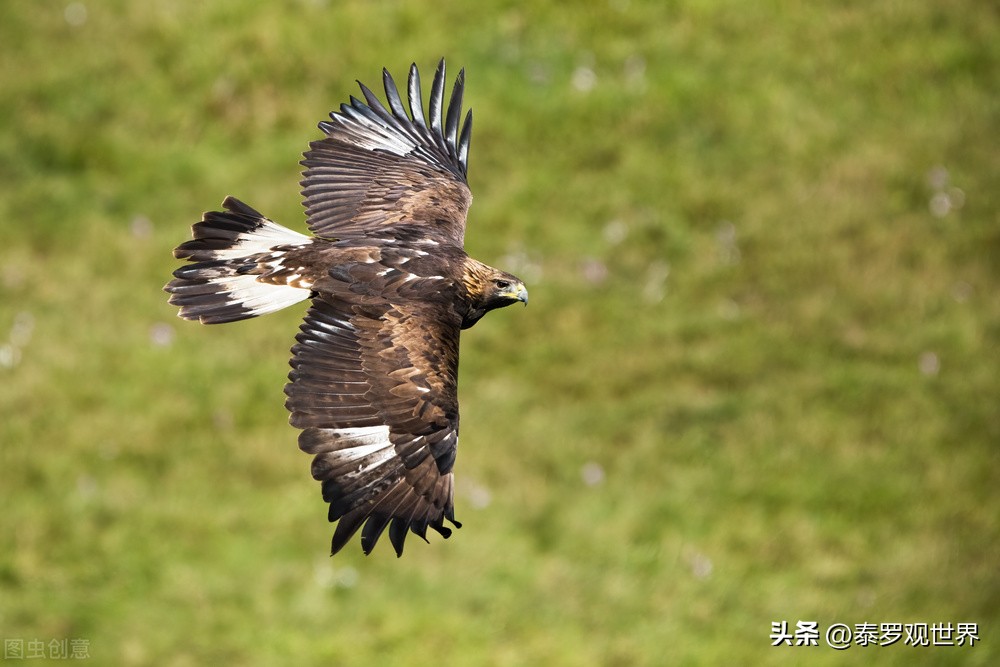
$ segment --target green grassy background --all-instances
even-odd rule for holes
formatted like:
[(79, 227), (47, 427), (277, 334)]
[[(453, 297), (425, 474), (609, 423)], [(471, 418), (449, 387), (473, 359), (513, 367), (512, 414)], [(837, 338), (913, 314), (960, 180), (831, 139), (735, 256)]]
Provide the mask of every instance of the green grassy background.
[[(0, 3), (0, 638), (85, 638), (94, 665), (321, 665), (998, 664), (1000, 620), (1000, 15), (989, 1), (774, 2), (613, 0), (582, 3), (240, 1), (10, 2)], [(467, 102), (475, 108), (468, 249), (474, 256), (517, 273), (530, 284), (531, 306), (492, 314), (463, 337), (457, 512), (466, 525), (450, 540), (410, 541), (401, 561), (383, 544), (366, 560), (356, 543), (331, 560), (326, 513), (282, 404), (289, 346), (304, 308), (213, 329), (178, 320), (160, 289), (176, 264), (169, 253), (199, 216), (231, 193), (293, 228), (304, 229), (298, 194), (298, 158), (326, 113), (387, 67), (401, 77), (412, 60), (429, 71), (442, 55), (468, 70)], [(971, 648), (770, 648), (771, 622), (978, 622), (982, 642)]]

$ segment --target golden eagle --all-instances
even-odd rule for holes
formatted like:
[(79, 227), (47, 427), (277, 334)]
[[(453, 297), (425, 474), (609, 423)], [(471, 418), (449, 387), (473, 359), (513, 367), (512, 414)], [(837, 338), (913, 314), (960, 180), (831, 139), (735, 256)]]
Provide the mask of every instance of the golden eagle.
[(175, 257), (193, 262), (176, 270), (165, 288), (181, 317), (212, 325), (254, 317), (311, 298), (311, 305), (294, 344), (286, 393), (291, 425), (301, 429), (299, 447), (313, 456), (312, 472), (329, 507), (329, 521), (337, 521), (331, 551), (336, 554), (362, 526), (361, 547), (368, 555), (386, 528), (397, 555), (401, 555), (408, 530), (425, 539), (428, 526), (448, 538), (444, 518), (455, 526), (453, 473), (459, 430), (457, 383), (460, 331), (474, 325), (487, 311), (529, 300), (522, 280), (469, 257), (463, 249), (466, 215), (472, 199), (466, 179), (472, 120), (471, 110), (461, 121), (464, 69), (458, 75), (445, 111), (445, 60), (436, 69), (425, 117), (418, 67), (410, 66), (405, 105), (389, 72), (382, 70), (388, 109), (369, 88), (359, 82), (365, 101), (353, 97), (318, 126), (327, 136), (312, 142), (304, 155), (302, 188), (311, 238), (284, 228), (235, 198), (226, 197), (222, 211), (207, 212), (193, 227), (193, 239), (176, 248)]

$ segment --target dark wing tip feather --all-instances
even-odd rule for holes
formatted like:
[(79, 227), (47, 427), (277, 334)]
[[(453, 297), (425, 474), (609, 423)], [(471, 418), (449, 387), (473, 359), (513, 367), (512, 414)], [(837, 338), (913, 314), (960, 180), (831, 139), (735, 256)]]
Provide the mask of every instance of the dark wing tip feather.
[(431, 95), (427, 103), (429, 108), (428, 112), (431, 117), (431, 133), (438, 148), (444, 151), (445, 155), (449, 155), (448, 144), (444, 137), (444, 130), (442, 126), (444, 106), (444, 75), (445, 71), (444, 58), (442, 59), (434, 73), (434, 80), (431, 84)]
[(407, 522), (399, 518), (394, 518), (389, 528), (389, 538), (398, 558), (402, 556), (406, 536), (408, 532), (408, 527)]
[(410, 112), (415, 124), (426, 129), (427, 125), (423, 110), (422, 94), (419, 73), (416, 63), (412, 63), (409, 72), (407, 92), (410, 106)]
[(222, 201), (222, 206), (225, 210), (242, 215), (257, 219), (263, 219), (265, 216), (259, 212), (235, 197), (229, 195)]
[(458, 145), (458, 153), (457, 157), (462, 169), (463, 174), (467, 174), (468, 166), (468, 157), (471, 139), (472, 123), (472, 110), (469, 109), (464, 122)]
[(457, 159), (458, 155), (457, 145), (458, 129), (458, 124), (461, 117), (461, 111), (464, 88), (465, 71), (463, 67), (457, 76), (452, 91), (451, 97), (449, 102), (445, 127), (445, 137), (449, 152), (453, 158)]
[(442, 138), (442, 113), (445, 78), (445, 60), (442, 58), (436, 70), (432, 85), (429, 103), (429, 111), (431, 124), (431, 128), (435, 134)]
[(383, 99), (359, 80), (360, 93), (351, 96), (317, 125), (325, 136), (310, 143), (303, 160), (302, 194), (310, 229), (319, 236), (336, 236), (372, 230), (382, 225), (394, 225), (442, 201), (450, 206), (442, 211), (446, 225), (439, 228), (454, 241), (462, 244), (469, 198), (461, 186), (467, 186), (468, 164), (472, 116), (463, 109), (465, 70), (460, 71), (449, 98), (445, 97), (445, 59), (439, 60), (429, 95), (424, 101), (419, 69), (411, 63), (404, 92), (386, 68), (382, 70)]
[(446, 64), (442, 57), (435, 71), (428, 101), (429, 107), (425, 116), (418, 66), (414, 63), (410, 66), (407, 82), (407, 101), (404, 100), (395, 81), (387, 69), (383, 67), (382, 78), (387, 104), (383, 103), (371, 89), (358, 79), (363, 100), (351, 95), (348, 103), (341, 104), (338, 111), (330, 112), (331, 121), (320, 121), (319, 128), (328, 136), (342, 128), (341, 124), (343, 119), (368, 120), (363, 125), (376, 128), (375, 132), (386, 131), (404, 136), (439, 154), (441, 159), (464, 177), (467, 173), (467, 164), (471, 132), (471, 112), (462, 120), (465, 73), (464, 67), (458, 73), (447, 104), (445, 98)]
[(374, 548), (383, 532), (393, 518), (386, 514), (373, 514), (368, 518), (362, 531), (361, 542), (362, 549), (365, 555), (369, 555)]
[[(368, 109), (385, 122), (389, 126), (405, 134), (409, 134), (404, 127), (400, 124), (399, 119), (387, 110), (380, 100), (377, 95), (364, 84), (359, 81), (358, 82), (366, 101)], [(403, 114), (401, 120), (409, 125), (409, 119)], [(358, 110), (366, 112), (363, 108)]]
[(404, 120), (408, 119), (405, 108), (397, 87), (392, 77), (386, 68), (383, 68), (383, 85), (387, 99), (394, 116)]
[(342, 550), (361, 526), (367, 516), (363, 510), (355, 510), (339, 518), (331, 543), (331, 557)]
[(367, 106), (381, 116), (385, 116), (389, 114), (378, 97), (362, 82), (360, 80), (356, 80), (362, 92), (367, 104)]
[(338, 521), (331, 543), (331, 555), (335, 555), (347, 545), (360, 529), (361, 535), (360, 543), (364, 555), (370, 555), (387, 528), (390, 542), (398, 558), (402, 555), (407, 534), (413, 532), (427, 543), (426, 528), (432, 528), (445, 539), (451, 536), (452, 530), (444, 525), (445, 518), (457, 528), (461, 528), (461, 523), (455, 520), (453, 508), (449, 503), (435, 518), (433, 509), (425, 505), (427, 498), (414, 494), (412, 489), (400, 484), (385, 492), (372, 503), (358, 504), (352, 501), (350, 509), (334, 512), (335, 503), (331, 503), (329, 517), (330, 521)]

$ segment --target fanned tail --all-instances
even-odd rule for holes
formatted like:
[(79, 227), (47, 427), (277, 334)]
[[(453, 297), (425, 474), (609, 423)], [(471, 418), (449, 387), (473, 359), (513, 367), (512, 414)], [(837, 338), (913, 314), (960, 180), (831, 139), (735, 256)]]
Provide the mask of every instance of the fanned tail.
[(179, 317), (211, 324), (242, 320), (278, 310), (309, 298), (311, 290), (298, 276), (285, 271), (282, 262), (289, 250), (311, 243), (310, 238), (275, 223), (236, 198), (227, 197), (223, 203), (224, 211), (204, 213), (203, 220), (192, 227), (193, 238), (174, 250), (174, 257), (194, 262), (176, 270), (173, 279), (163, 289), (171, 294), (169, 302), (180, 308)]

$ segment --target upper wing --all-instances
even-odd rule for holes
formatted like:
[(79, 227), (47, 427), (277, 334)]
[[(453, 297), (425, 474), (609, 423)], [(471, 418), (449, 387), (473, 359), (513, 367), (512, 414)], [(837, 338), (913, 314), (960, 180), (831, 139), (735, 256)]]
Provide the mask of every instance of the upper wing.
[(366, 102), (354, 98), (318, 126), (327, 134), (326, 138), (312, 142), (301, 163), (306, 167), (301, 185), (309, 228), (317, 235), (336, 238), (368, 233), (382, 226), (402, 222), (429, 226), (430, 232), (460, 247), (463, 242), (466, 216), (471, 200), (466, 178), (472, 119), (471, 109), (459, 129), (464, 83), (464, 69), (458, 74), (444, 120), (442, 121), (445, 67), (442, 59), (435, 74), (430, 97), (429, 119), (425, 119), (418, 71), (415, 64), (410, 67), (408, 83), (409, 117), (393, 80), (387, 71), (383, 69), (383, 81), (389, 108), (385, 108), (372, 91), (359, 82)]
[[(401, 554), (408, 528), (423, 538), (429, 526), (447, 537), (451, 531), (442, 524), (445, 517), (455, 524), (453, 509), (453, 467), (458, 437), (457, 366), (460, 321), (448, 313), (444, 302), (408, 306), (391, 303), (373, 293), (357, 294), (345, 289), (343, 293), (316, 296), (298, 335), (286, 392), (293, 425), (304, 430), (299, 439), (301, 449), (314, 455), (312, 476), (322, 482), (323, 498), (330, 504), (329, 521), (339, 521), (332, 540), (332, 554), (340, 550), (364, 523), (361, 541), (364, 552), (369, 553), (386, 527), (397, 555)], [(380, 264), (355, 265), (356, 270), (374, 270)]]

